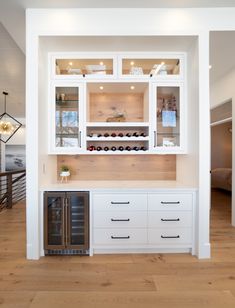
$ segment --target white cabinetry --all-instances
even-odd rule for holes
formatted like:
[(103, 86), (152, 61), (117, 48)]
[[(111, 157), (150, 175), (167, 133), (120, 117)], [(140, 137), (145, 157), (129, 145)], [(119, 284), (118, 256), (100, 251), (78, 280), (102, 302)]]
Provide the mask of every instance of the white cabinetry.
[(185, 65), (186, 55), (182, 53), (164, 53), (85, 53), (52, 53), (49, 58), (50, 66), (49, 113), (50, 133), (51, 137), (49, 141), (49, 154), (84, 154), (88, 155), (133, 154), (179, 154), (186, 153), (187, 148), (186, 139), (187, 132), (186, 83)]
[(195, 215), (195, 191), (185, 191), (177, 192), (170, 190), (168, 191), (155, 193), (148, 191), (141, 193), (95, 193), (93, 195), (93, 248), (95, 253), (110, 252), (133, 252), (137, 251), (144, 252), (173, 252), (190, 251), (194, 255), (195, 248), (194, 233), (195, 223), (194, 225)]

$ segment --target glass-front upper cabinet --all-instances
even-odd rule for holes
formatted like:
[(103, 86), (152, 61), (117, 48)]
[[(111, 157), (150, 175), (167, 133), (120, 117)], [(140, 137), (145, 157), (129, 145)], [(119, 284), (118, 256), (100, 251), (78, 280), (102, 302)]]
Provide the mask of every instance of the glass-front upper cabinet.
[(51, 111), (49, 124), (50, 123), (52, 132), (50, 136), (50, 152), (55, 154), (58, 153), (78, 153), (82, 151), (83, 126), (82, 114), (83, 116), (82, 110), (83, 90), (83, 84), (67, 84), (57, 84), (53, 86), (52, 93), (51, 103), (53, 107)]
[(153, 130), (153, 147), (157, 152), (170, 153), (184, 153), (186, 150), (185, 142), (186, 144), (186, 134), (185, 117), (184, 100), (183, 87), (181, 84), (177, 84), (168, 84), (154, 85), (153, 93), (154, 95), (154, 117), (153, 121), (154, 125)]
[(183, 59), (182, 55), (158, 55), (160, 56), (152, 55), (132, 55), (130, 56), (121, 56), (119, 60), (119, 68), (121, 68), (121, 76), (124, 77), (138, 78), (143, 77), (163, 79), (182, 78), (183, 74)]
[(55, 56), (52, 57), (53, 66), (53, 70), (52, 74), (57, 78), (64, 78), (64, 76), (74, 78), (92, 79), (101, 78), (110, 78), (116, 74), (116, 58), (112, 56), (109, 56), (97, 53), (96, 55), (85, 54), (83, 55), (70, 55), (66, 54), (63, 58), (63, 55)]

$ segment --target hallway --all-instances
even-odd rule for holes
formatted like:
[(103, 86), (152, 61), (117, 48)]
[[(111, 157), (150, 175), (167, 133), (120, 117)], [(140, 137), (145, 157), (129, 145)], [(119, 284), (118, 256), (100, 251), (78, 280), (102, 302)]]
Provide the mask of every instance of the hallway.
[(0, 261), (0, 307), (35, 308), (87, 307), (106, 308), (117, 308), (126, 307), (130, 308), (159, 307), (191, 308), (196, 307), (204, 308), (215, 307), (235, 307), (235, 229), (229, 224), (230, 218), (230, 195), (222, 192), (213, 191), (212, 198), (211, 232), (212, 260), (200, 260), (188, 254), (154, 254), (96, 255), (92, 257), (67, 256), (63, 257), (46, 257), (36, 261), (26, 261), (25, 256), (25, 215), (24, 204), (19, 204), (12, 209), (0, 214), (0, 240), (1, 244)]

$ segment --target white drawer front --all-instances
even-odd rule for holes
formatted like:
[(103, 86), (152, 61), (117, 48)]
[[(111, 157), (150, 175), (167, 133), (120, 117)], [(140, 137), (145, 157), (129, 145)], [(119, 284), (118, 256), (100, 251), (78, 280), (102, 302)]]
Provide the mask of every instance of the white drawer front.
[(94, 209), (95, 211), (100, 210), (107, 211), (122, 210), (120, 211), (128, 210), (126, 211), (139, 210), (147, 210), (147, 194), (95, 194), (94, 197)]
[(145, 229), (94, 229), (94, 244), (101, 245), (111, 245), (115, 246), (120, 245), (125, 246), (123, 245), (142, 244), (147, 244), (147, 230)]
[(190, 228), (174, 228), (168, 229), (170, 228), (154, 229), (150, 228), (149, 230), (148, 228), (148, 240), (149, 244), (157, 244), (169, 246), (171, 245), (184, 244), (189, 244), (189, 246), (192, 242), (192, 229)]
[(155, 211), (162, 210), (160, 211), (175, 210), (192, 210), (192, 195), (190, 194), (172, 194), (168, 193), (170, 194), (149, 194), (148, 197), (148, 209), (151, 211)]
[(147, 212), (138, 211), (134, 212), (124, 211), (94, 211), (94, 216), (93, 220), (94, 228), (147, 228)]
[(192, 212), (190, 211), (150, 211), (148, 214), (148, 227), (151, 228), (172, 228), (177, 227), (175, 228), (182, 227), (191, 227), (192, 225)]

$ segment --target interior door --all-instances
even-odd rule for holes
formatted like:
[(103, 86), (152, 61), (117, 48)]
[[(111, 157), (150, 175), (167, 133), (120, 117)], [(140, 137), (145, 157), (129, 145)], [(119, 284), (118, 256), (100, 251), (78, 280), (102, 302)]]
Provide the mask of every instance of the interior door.
[(89, 192), (67, 192), (67, 212), (68, 222), (67, 231), (68, 229), (67, 238), (67, 248), (74, 249), (89, 249)]

